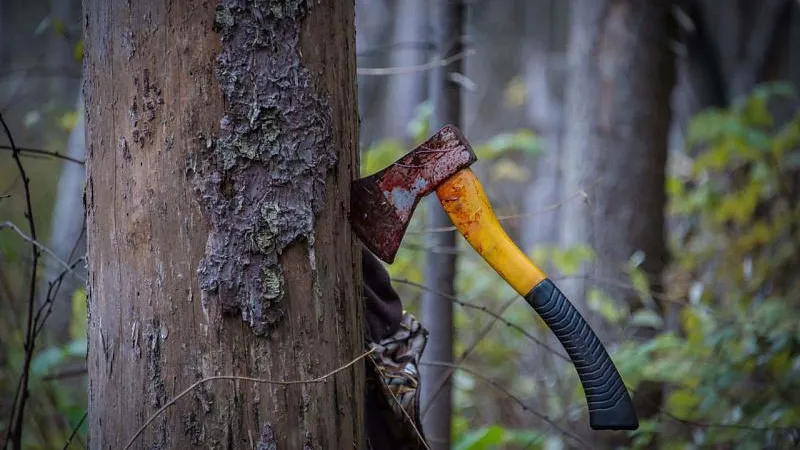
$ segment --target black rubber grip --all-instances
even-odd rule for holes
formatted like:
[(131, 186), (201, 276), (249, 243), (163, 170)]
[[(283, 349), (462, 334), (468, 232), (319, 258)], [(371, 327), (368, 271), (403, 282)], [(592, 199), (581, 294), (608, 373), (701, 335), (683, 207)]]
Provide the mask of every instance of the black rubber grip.
[(588, 403), (590, 427), (596, 430), (634, 430), (638, 428), (638, 419), (632, 401), (620, 375), (602, 343), (578, 311), (550, 279), (545, 279), (532, 289), (524, 298), (532, 306), (559, 340), (575, 366)]

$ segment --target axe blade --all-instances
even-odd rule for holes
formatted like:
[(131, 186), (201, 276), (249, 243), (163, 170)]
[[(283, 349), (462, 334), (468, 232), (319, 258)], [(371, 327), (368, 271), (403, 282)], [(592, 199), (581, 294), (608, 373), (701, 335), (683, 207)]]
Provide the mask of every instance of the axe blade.
[(446, 125), (427, 140), (384, 169), (370, 176), (353, 181), (351, 190), (350, 219), (352, 226), (364, 245), (380, 259), (387, 263), (393, 262), (414, 211), (421, 198), (431, 193), (442, 183), (462, 169), (468, 167), (477, 160), (475, 153), (460, 131), (455, 126)]

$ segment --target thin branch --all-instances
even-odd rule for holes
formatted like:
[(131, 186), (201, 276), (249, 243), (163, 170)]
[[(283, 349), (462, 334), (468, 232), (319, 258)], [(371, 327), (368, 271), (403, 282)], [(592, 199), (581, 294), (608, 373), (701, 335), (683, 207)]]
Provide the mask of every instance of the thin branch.
[[(464, 363), (466, 359), (474, 350), (478, 345), (488, 334), (497, 322), (499, 317), (493, 317), (493, 320), (480, 331), (477, 336), (453, 363), (458, 366)], [(450, 368), (446, 372), (442, 377), (436, 389), (423, 410), (420, 416), (424, 417), (439, 394), (444, 388), (451, 377), (454, 369)], [(500, 309), (496, 315), (500, 317), (504, 314), (506, 310), (516, 302), (518, 297), (516, 295), (506, 302)]]
[(429, 41), (417, 41), (415, 42), (399, 42), (377, 45), (364, 49), (357, 53), (357, 57), (367, 57), (379, 54), (383, 54), (392, 51), (408, 49), (430, 51), (434, 49), (433, 44)]
[[(589, 195), (585, 189), (580, 189), (565, 199), (532, 212), (508, 215), (498, 215), (497, 217), (498, 221), (502, 222), (517, 219), (523, 219), (532, 217), (556, 210), (564, 206), (568, 203), (575, 199), (580, 198), (587, 202), (588, 202), (590, 198)], [(455, 226), (449, 226), (447, 227), (438, 227), (426, 228), (420, 231), (409, 231), (405, 234), (420, 234), (446, 232), (453, 231), (457, 229)], [(587, 188), (590, 189), (596, 185), (599, 181), (595, 181)]]
[[(64, 269), (54, 280), (48, 283), (48, 291), (44, 301), (37, 312), (35, 323), (38, 324), (37, 329), (37, 334), (41, 332), (47, 320), (50, 316), (52, 312), (54, 304), (62, 286), (66, 273), (74, 273), (75, 269), (78, 265), (86, 260), (86, 254), (73, 262), (69, 267)], [(77, 251), (80, 243), (86, 232), (86, 219), (84, 215), (82, 220), (81, 231), (74, 243), (66, 260), (70, 261)], [(44, 311), (44, 317), (41, 316)], [(84, 286), (87, 284), (84, 281)]]
[[(15, 449), (22, 449), (22, 435), (24, 423), (24, 412), (29, 394), (28, 388), (31, 362), (34, 348), (33, 324), (34, 307), (36, 295), (36, 281), (40, 251), (36, 244), (36, 230), (31, 198), (30, 181), (25, 170), (11, 132), (1, 113), (0, 122), (11, 146), (13, 158), (16, 163), (23, 185), (26, 203), (25, 215), (27, 219), (31, 236), (30, 241), (31, 245), (32, 265), (30, 280), (26, 329), (25, 334), (25, 354), (21, 376), (12, 405), (11, 420), (8, 424), (9, 428), (4, 444), (4, 450), (11, 441)], [(20, 233), (19, 229), (14, 226)]]
[[(17, 151), (22, 154), (39, 155), (48, 156), (82, 165), (85, 165), (85, 161), (80, 159), (65, 155), (59, 152), (33, 148), (23, 147), (17, 147)], [(13, 151), (13, 147), (5, 145), (0, 145), (0, 150), (4, 150)]]
[(428, 362), (421, 362), (422, 365), (444, 367), (448, 367), (469, 373), (485, 382), (504, 394), (515, 402), (524, 410), (534, 415), (559, 431), (563, 435), (572, 439), (581, 444), (582, 447), (589, 449), (593, 448), (579, 436), (561, 427), (557, 424), (545, 414), (538, 411), (529, 406), (524, 402), (501, 385), (475, 370), (462, 366), (450, 363), (442, 362), (426, 361)]
[(73, 429), (63, 448), (63, 450), (67, 450), (71, 444), (72, 441), (76, 436), (80, 428), (88, 417), (88, 409), (83, 415), (79, 422), (78, 423)]
[(800, 427), (796, 426), (757, 426), (742, 424), (728, 424), (718, 423), (698, 422), (687, 419), (685, 419), (675, 416), (662, 408), (659, 412), (663, 415), (674, 421), (681, 423), (685, 425), (703, 428), (739, 429), (743, 430), (763, 432), (776, 431), (800, 431)]
[(10, 221), (0, 223), (0, 229), (9, 228), (16, 232), (23, 239), (47, 254), (51, 257), (64, 268), (66, 268), (72, 275), (85, 284), (86, 280), (74, 271), (71, 266), (60, 258), (50, 249), (35, 239), (35, 237), (26, 235), (19, 227)]
[(415, 282), (405, 279), (391, 278), (392, 282), (408, 285), (432, 292), (442, 296), (465, 308), (469, 308), (481, 311), (493, 317), (507, 326), (516, 330), (532, 341), (566, 362), (572, 362), (569, 358), (557, 350), (553, 349), (518, 325), (505, 319), (500, 315), (490, 310), (484, 306), (462, 300), (455, 296), (446, 294)]
[(64, 269), (53, 281), (49, 282), (47, 294), (44, 301), (37, 311), (34, 322), (35, 326), (35, 333), (37, 337), (41, 332), (47, 320), (51, 314), (54, 302), (62, 285), (63, 279), (67, 273), (73, 271), (77, 266), (85, 261), (85, 257), (80, 257), (69, 267)]
[(262, 384), (280, 385), (284, 386), (302, 384), (312, 384), (326, 382), (328, 378), (352, 366), (375, 351), (377, 349), (372, 349), (357, 357), (348, 363), (322, 376), (308, 380), (274, 380), (232, 375), (223, 375), (206, 377), (194, 383), (167, 402), (146, 420), (144, 424), (138, 429), (130, 439), (123, 449), (127, 450), (143, 432), (147, 427), (151, 423), (160, 415), (176, 403), (180, 399), (201, 385), (211, 381), (220, 380), (247, 381)]
[(390, 67), (380, 68), (357, 68), (357, 75), (378, 76), (409, 74), (430, 70), (448, 65), (455, 61), (457, 61), (475, 53), (475, 50), (469, 50), (458, 53), (447, 58), (437, 59), (423, 64), (407, 66)]

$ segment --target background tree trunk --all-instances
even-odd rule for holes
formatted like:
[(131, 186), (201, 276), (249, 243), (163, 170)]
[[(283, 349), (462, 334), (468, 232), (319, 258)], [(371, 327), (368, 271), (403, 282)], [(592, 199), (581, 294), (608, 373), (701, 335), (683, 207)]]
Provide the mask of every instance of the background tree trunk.
[[(442, 232), (432, 232), (427, 235), (425, 269), (426, 284), (432, 289), (424, 291), (422, 297), (422, 317), (430, 337), (422, 360), (448, 363), (453, 361), (453, 304), (450, 297), (455, 293), (456, 255), (452, 251), (456, 246), (456, 231)], [(452, 417), (451, 384), (452, 368), (429, 365), (421, 373), (423, 425), (432, 449), (449, 449)], [(461, 87), (451, 79), (450, 73), (461, 73), (462, 65), (459, 60), (431, 72), (431, 93), (433, 108), (431, 119), (431, 132), (435, 131), (447, 124), (461, 126)], [(432, 7), (432, 14), (437, 58), (446, 58), (462, 51), (464, 5), (461, 0), (434, 0)], [(450, 227), (452, 223), (436, 197), (432, 196), (426, 200), (430, 228)]]
[[(85, 212), (83, 202), (83, 194), (86, 168), (70, 161), (65, 161), (59, 175), (50, 228), (49, 247), (61, 260), (71, 264), (86, 254), (86, 243), (84, 229)], [(70, 340), (69, 328), (72, 315), (72, 297), (77, 289), (84, 287), (80, 279), (74, 276), (63, 277), (58, 293), (53, 299), (52, 312), (45, 327), (47, 343), (51, 345), (63, 345)], [(80, 160), (85, 159), (86, 138), (85, 131), (84, 98), (79, 94), (77, 104), (78, 119), (68, 138), (65, 152), (69, 157)], [(43, 302), (48, 290), (48, 284), (65, 269), (55, 262), (48, 260), (44, 268), (45, 276), (40, 283), (40, 292)], [(74, 267), (73, 273), (85, 278), (86, 272), (84, 263)]]
[[(89, 423), (91, 448), (121, 448), (150, 415), (193, 382), (212, 375), (234, 375), (283, 380), (310, 379), (337, 369), (357, 357), (363, 350), (362, 302), (359, 293), (360, 262), (346, 215), (350, 182), (358, 170), (353, 4), (334, 0), (264, 5), (224, 0), (220, 6), (189, 2), (165, 3), (85, 0), (86, 109), (88, 162), (86, 196), (89, 267)], [(203, 384), (157, 417), (136, 442), (135, 447), (188, 448), (198, 445), (234, 448), (363, 448), (363, 362), (338, 372), (325, 383), (281, 386), (240, 381), (216, 381)]]
[[(389, 67), (409, 67), (426, 63), (430, 53), (426, 47), (428, 36), (429, 0), (403, 0), (390, 3), (390, 8), (394, 11), (392, 24), (393, 28), (388, 57)], [(401, 73), (382, 78), (386, 87), (385, 96), (381, 96), (383, 109), (380, 116), (384, 122), (380, 138), (393, 138), (406, 140), (407, 136), (407, 126), (415, 114), (417, 106), (426, 100), (427, 94), (427, 85), (431, 72), (423, 70), (409, 73)]]
[[(567, 97), (562, 192), (586, 191), (586, 201), (568, 202), (563, 209), (562, 246), (589, 245), (596, 253), (596, 259), (581, 271), (589, 278), (563, 284), (567, 295), (579, 302), (585, 298), (590, 287), (600, 288), (614, 299), (624, 301), (632, 312), (644, 306), (634, 291), (615, 287), (615, 283), (631, 283), (624, 267), (636, 251), (644, 252), (644, 260), (640, 266), (651, 278), (652, 290), (660, 291), (660, 277), (667, 260), (665, 240), (665, 169), (670, 118), (669, 99), (674, 83), (674, 58), (670, 49), (671, 35), (670, 2), (607, 1), (579, 0), (573, 3), (570, 38), (569, 65), (570, 78), (567, 83)], [(662, 395), (659, 387), (640, 386), (634, 398), (640, 420), (652, 417), (660, 408)], [(585, 314), (602, 339), (609, 343), (615, 336), (592, 314)], [(652, 330), (632, 330), (638, 340), (649, 338)]]
[[(387, 0), (355, 0), (357, 65), (360, 68), (388, 67), (389, 63), (389, 57), (395, 48), (392, 44), (394, 36), (386, 31), (396, 19), (392, 16), (392, 6), (387, 4)], [(382, 138), (383, 128), (383, 122), (382, 117), (387, 77), (360, 75), (357, 84), (360, 121), (359, 132), (360, 148), (366, 148)]]
[[(525, 112), (529, 125), (541, 139), (544, 153), (534, 159), (532, 170), (533, 174), (523, 200), (524, 211), (535, 216), (525, 222), (526, 226), (522, 232), (522, 240), (526, 251), (537, 245), (550, 245), (558, 242), (560, 209), (552, 207), (561, 201), (564, 194), (559, 191), (561, 145), (564, 116), (564, 91), (566, 68), (565, 61), (569, 12), (569, 3), (558, 0), (535, 0), (526, 4), (526, 19), (528, 30), (524, 54), (525, 66), (524, 74), (527, 88), (528, 101)], [(548, 271), (552, 268), (542, 267)]]
[(76, 59), (75, 44), (80, 38), (81, 0), (49, 0), (49, 18), (51, 22), (51, 29), (49, 33), (51, 41), (49, 54), (46, 61), (51, 68), (53, 76), (49, 80), (49, 88), (50, 99), (48, 103), (59, 113), (72, 107), (76, 100), (75, 93), (79, 80), (67, 74), (79, 72), (80, 61)]

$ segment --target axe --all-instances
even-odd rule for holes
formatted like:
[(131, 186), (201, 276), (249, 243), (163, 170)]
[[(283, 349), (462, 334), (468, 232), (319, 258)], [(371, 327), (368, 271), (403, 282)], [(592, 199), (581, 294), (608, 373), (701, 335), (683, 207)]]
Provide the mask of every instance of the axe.
[(638, 419), (629, 394), (614, 364), (603, 345), (583, 317), (552, 281), (510, 239), (498, 221), (479, 180), (469, 166), (478, 159), (470, 145), (456, 127), (448, 124), (427, 140), (386, 168), (370, 176), (352, 182), (350, 220), (356, 233), (367, 248), (379, 258), (389, 264), (393, 262), (414, 210), (421, 198), (434, 191), (452, 222), (466, 240), (503, 279), (537, 312), (565, 349), (576, 369), (588, 404), (590, 427), (596, 430), (634, 430), (638, 428)]

